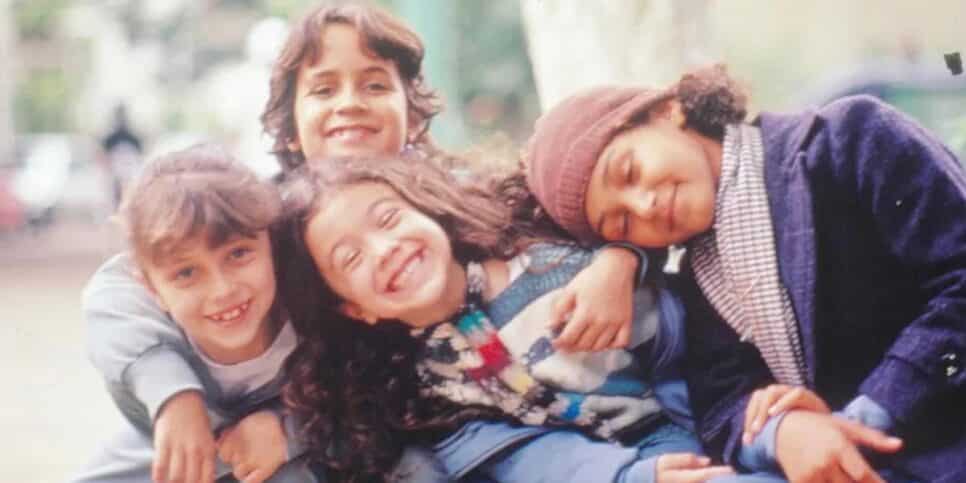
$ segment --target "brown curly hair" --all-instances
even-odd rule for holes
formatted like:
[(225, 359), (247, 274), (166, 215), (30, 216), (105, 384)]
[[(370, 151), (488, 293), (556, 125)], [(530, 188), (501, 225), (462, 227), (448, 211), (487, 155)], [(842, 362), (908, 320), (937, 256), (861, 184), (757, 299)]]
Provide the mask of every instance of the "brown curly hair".
[[(685, 125), (710, 138), (722, 141), (726, 125), (742, 122), (747, 115), (748, 96), (745, 90), (728, 72), (725, 64), (713, 64), (685, 72), (677, 83), (670, 88), (681, 105), (686, 121)], [(635, 124), (645, 121), (649, 111), (645, 111), (634, 118), (630, 124)]]
[(439, 223), (451, 239), (454, 257), (461, 262), (512, 256), (534, 240), (558, 237), (558, 228), (524, 220), (522, 214), (534, 208), (517, 204), (526, 186), (522, 177), (495, 174), (483, 179), (458, 179), (432, 162), (408, 159), (370, 160), (353, 159), (312, 162), (292, 173), (283, 188), (287, 213), (292, 217), (288, 233), (278, 237), (288, 243), (282, 263), (286, 263), (280, 278), (280, 294), (303, 341), (287, 364), (290, 381), (284, 391), (285, 401), (304, 424), (304, 434), (312, 456), (323, 463), (335, 478), (353, 481), (382, 480), (398, 459), (406, 442), (432, 442), (454, 431), (465, 422), (477, 419), (510, 420), (509, 416), (492, 407), (463, 407), (444, 399), (419, 397), (419, 382), (415, 369), (421, 345), (401, 323), (390, 322), (371, 327), (346, 318), (335, 309), (341, 300), (325, 285), (304, 243), (305, 228), (329, 196), (347, 186), (367, 182), (385, 183), (413, 206)]
[(393, 62), (400, 74), (407, 99), (408, 117), (416, 127), (410, 129), (407, 138), (414, 147), (432, 157), (442, 152), (431, 142), (428, 133), (430, 119), (442, 110), (442, 102), (436, 91), (425, 84), (422, 68), (424, 46), (418, 34), (391, 14), (375, 6), (359, 3), (327, 2), (316, 7), (303, 16), (291, 30), (271, 72), (269, 97), (260, 119), (266, 132), (274, 138), (273, 152), (286, 172), (304, 163), (303, 152), (289, 150), (289, 144), (297, 138), (297, 123), (294, 112), (296, 88), (299, 71), (303, 65), (317, 61), (322, 52), (321, 37), (326, 26), (334, 23), (347, 25), (356, 29), (364, 40), (366, 49), (378, 57)]

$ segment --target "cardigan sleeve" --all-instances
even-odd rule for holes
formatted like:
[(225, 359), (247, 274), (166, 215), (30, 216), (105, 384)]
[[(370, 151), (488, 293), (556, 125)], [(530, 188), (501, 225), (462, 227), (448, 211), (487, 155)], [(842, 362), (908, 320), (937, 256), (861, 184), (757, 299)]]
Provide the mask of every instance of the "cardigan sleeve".
[(876, 367), (861, 384), (859, 391), (881, 405), (898, 424), (899, 436), (903, 427), (929, 419), (929, 407), (952, 394), (962, 394), (966, 380), (963, 362), (966, 357), (966, 174), (960, 161), (940, 142), (911, 119), (888, 106), (868, 97), (840, 102), (840, 122), (830, 122), (830, 141), (835, 159), (833, 172), (846, 186), (855, 190), (861, 207), (868, 212), (883, 244), (895, 259), (915, 277), (919, 293), (897, 294), (922, 300), (921, 309), (907, 324)]

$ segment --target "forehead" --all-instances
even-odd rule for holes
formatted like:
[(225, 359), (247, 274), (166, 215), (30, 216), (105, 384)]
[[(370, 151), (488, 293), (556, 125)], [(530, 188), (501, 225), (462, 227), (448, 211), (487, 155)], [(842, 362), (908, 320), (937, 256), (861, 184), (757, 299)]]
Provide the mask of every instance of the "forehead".
[(364, 182), (340, 188), (322, 197), (320, 208), (309, 222), (308, 231), (313, 244), (323, 244), (334, 243), (348, 234), (365, 231), (367, 225), (365, 219), (373, 205), (383, 200), (402, 201), (401, 197), (389, 186), (381, 183), (373, 182)]
[(392, 62), (379, 56), (366, 45), (365, 39), (356, 28), (348, 24), (336, 23), (331, 23), (322, 30), (319, 40), (321, 47), (316, 58), (307, 58), (303, 66), (303, 71), (324, 71), (364, 69), (376, 66), (394, 72), (396, 66)]
[(210, 230), (204, 229), (181, 241), (173, 243), (168, 246), (156, 251), (147, 265), (162, 269), (187, 262), (203, 260), (217, 256), (219, 251), (228, 245), (244, 240), (257, 241), (263, 240), (267, 242), (267, 234), (265, 230), (260, 231), (252, 238), (236, 233), (228, 235), (221, 239), (216, 239)]

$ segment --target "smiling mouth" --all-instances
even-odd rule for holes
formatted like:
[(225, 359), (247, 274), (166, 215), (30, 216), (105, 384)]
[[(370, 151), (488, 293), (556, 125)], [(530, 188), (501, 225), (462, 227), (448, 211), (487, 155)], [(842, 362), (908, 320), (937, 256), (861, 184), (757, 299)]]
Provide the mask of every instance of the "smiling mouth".
[(330, 130), (326, 133), (326, 137), (334, 139), (349, 141), (357, 140), (376, 133), (378, 130), (374, 128), (366, 126), (352, 125), (354, 126), (344, 126), (335, 128)]
[(220, 324), (223, 324), (235, 322), (241, 319), (247, 312), (251, 304), (251, 300), (217, 313), (205, 316), (209, 319)]
[(420, 248), (409, 255), (407, 259), (390, 279), (386, 286), (385, 291), (389, 293), (397, 292), (406, 287), (409, 280), (419, 263), (422, 263), (424, 256), (424, 249)]

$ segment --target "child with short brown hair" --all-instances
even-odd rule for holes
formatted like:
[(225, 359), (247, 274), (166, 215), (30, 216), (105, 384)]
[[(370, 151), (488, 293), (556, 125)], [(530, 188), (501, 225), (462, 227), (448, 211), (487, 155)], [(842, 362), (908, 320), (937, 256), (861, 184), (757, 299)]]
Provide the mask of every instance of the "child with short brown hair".
[[(275, 186), (258, 179), (249, 168), (214, 145), (200, 145), (162, 156), (149, 164), (123, 197), (119, 215), (131, 251), (105, 266), (105, 278), (138, 276), (156, 304), (174, 323), (156, 349), (144, 352), (126, 370), (124, 379), (109, 385), (110, 394), (131, 426), (105, 449), (78, 481), (208, 481), (230, 473), (244, 481), (314, 481), (314, 477), (301, 459), (292, 424), (282, 412), (280, 393), (284, 378), (283, 363), (296, 346), (296, 334), (276, 302), (276, 279), (269, 229), (280, 217), (280, 199)], [(162, 329), (137, 320), (115, 327), (134, 340)], [(182, 359), (169, 358), (167, 350), (174, 350)], [(114, 308), (133, 300), (113, 300)], [(94, 357), (98, 355), (97, 342), (92, 340)], [(215, 466), (216, 452), (224, 464)]]

